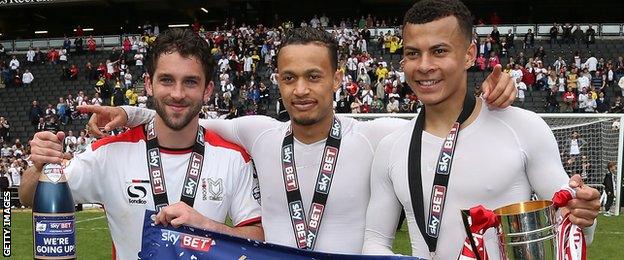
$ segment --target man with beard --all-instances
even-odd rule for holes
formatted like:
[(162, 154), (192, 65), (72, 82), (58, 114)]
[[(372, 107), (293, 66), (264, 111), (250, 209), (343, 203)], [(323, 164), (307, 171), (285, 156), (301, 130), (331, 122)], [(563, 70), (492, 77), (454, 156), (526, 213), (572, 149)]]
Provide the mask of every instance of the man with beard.
[[(466, 6), (458, 0), (425, 0), (416, 3), (405, 15), (403, 28), (404, 44), (403, 66), (407, 82), (424, 106), (417, 117), (380, 141), (372, 162), (370, 202), (367, 213), (363, 254), (392, 254), (392, 246), (400, 213), (404, 209), (409, 229), (412, 255), (423, 258), (458, 259), (466, 236), (459, 210), (480, 205), (492, 209), (519, 202), (529, 201), (534, 190), (540, 199), (550, 199), (561, 187), (568, 185), (576, 190), (576, 197), (567, 204), (571, 221), (581, 227), (592, 226), (600, 208), (598, 191), (584, 184), (579, 176), (568, 178), (562, 166), (557, 143), (547, 124), (535, 113), (514, 107), (498, 110), (488, 109), (481, 98), (475, 98), (468, 90), (467, 69), (471, 67), (476, 57), (476, 45), (471, 42), (472, 16)], [(487, 232), (484, 237), (490, 259), (500, 259), (494, 232)]]
[[(150, 75), (146, 80), (146, 90), (154, 99), (154, 104), (157, 112), (155, 118), (143, 126), (133, 128), (122, 134), (97, 141), (66, 164), (65, 172), (75, 203), (101, 203), (107, 210), (107, 218), (118, 259), (136, 259), (140, 250), (144, 211), (150, 209), (159, 211), (155, 223), (177, 226), (184, 224), (223, 233), (259, 240), (263, 239), (263, 232), (260, 226), (260, 209), (254, 189), (253, 167), (248, 154), (240, 147), (224, 140), (218, 135), (198, 125), (198, 114), (204, 102), (212, 95), (213, 83), (209, 79), (213, 72), (213, 62), (206, 42), (190, 30), (172, 29), (160, 34), (153, 44), (147, 66)], [(35, 164), (25, 173), (20, 191), (20, 200), (26, 205), (32, 204), (33, 196), (44, 163), (62, 163), (62, 143), (65, 133), (39, 132), (31, 143), (31, 159)], [(193, 182), (209, 183), (211, 196), (194, 195), (203, 193), (201, 191), (184, 189)], [(232, 220), (233, 227), (225, 226), (226, 216)], [(191, 175), (194, 170), (201, 172), (195, 179)], [(147, 162), (161, 162), (153, 166)]]
[[(333, 113), (334, 92), (340, 87), (344, 74), (338, 69), (337, 42), (329, 33), (309, 27), (289, 31), (283, 39), (277, 58), (279, 90), (285, 106), (292, 121), (282, 122), (263, 116), (247, 116), (230, 120), (200, 120), (201, 124), (218, 133), (225, 138), (243, 146), (252, 155), (258, 174), (262, 203), (263, 225), (267, 242), (305, 249), (336, 253), (360, 254), (364, 238), (365, 213), (370, 193), (370, 167), (375, 149), (380, 139), (406, 122), (406, 120), (385, 118), (363, 122)], [(486, 80), (483, 87), (490, 95), (491, 104), (497, 107), (508, 106), (513, 100), (515, 87), (507, 75), (503, 77), (499, 67), (497, 73)], [(89, 107), (92, 112), (110, 111), (103, 114), (116, 120), (104, 127), (126, 123), (127, 117), (122, 109)], [(129, 107), (124, 107), (128, 112), (130, 125), (150, 120), (153, 115), (149, 110), (134, 110)], [(312, 216), (316, 225), (310, 225), (302, 217), (303, 223), (295, 224), (298, 215), (289, 212), (299, 211)], [(96, 132), (99, 116), (91, 119), (90, 128)], [(305, 232), (295, 232), (294, 225), (304, 228)]]

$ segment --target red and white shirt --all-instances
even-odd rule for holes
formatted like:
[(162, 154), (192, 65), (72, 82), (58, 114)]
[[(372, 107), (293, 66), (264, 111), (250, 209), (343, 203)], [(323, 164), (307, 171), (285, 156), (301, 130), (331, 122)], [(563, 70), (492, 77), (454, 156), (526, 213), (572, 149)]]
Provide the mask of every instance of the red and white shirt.
[[(106, 209), (106, 216), (118, 259), (137, 259), (141, 244), (142, 223), (146, 209), (155, 210), (148, 172), (146, 149), (146, 138), (142, 125), (117, 136), (102, 139), (92, 144), (87, 150), (70, 161), (65, 170), (75, 203), (101, 203)], [(251, 225), (260, 221), (259, 191), (257, 181), (253, 176), (253, 167), (250, 157), (244, 149), (223, 139), (215, 133), (206, 130), (204, 135), (206, 143), (203, 166), (193, 208), (212, 220), (224, 223), (227, 215), (235, 226)], [(180, 201), (181, 193), (192, 148), (184, 150), (171, 150), (160, 148), (168, 200), (170, 204)]]

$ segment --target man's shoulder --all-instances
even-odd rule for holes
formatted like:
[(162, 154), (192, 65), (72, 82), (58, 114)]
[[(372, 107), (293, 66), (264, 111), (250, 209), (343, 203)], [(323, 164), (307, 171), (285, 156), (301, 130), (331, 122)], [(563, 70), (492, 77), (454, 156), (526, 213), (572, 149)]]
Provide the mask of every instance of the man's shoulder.
[(224, 148), (232, 153), (237, 154), (242, 158), (245, 163), (249, 162), (251, 159), (251, 157), (244, 148), (238, 145), (233, 143), (226, 140), (216, 133), (205, 129), (204, 132), (205, 140), (210, 146)]
[(106, 137), (99, 140), (91, 144), (91, 147), (93, 151), (105, 146), (116, 143), (137, 143), (145, 138), (145, 134), (143, 130), (143, 125), (132, 128), (125, 132), (118, 135)]

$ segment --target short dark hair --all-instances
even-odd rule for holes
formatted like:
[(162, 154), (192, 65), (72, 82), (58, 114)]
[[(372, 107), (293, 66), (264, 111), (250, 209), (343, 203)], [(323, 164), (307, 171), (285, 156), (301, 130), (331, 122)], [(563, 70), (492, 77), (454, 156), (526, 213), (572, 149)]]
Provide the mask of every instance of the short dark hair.
[(156, 65), (161, 55), (167, 53), (177, 52), (183, 57), (194, 56), (201, 62), (206, 79), (206, 84), (211, 81), (214, 69), (214, 61), (210, 51), (210, 47), (207, 42), (191, 30), (189, 29), (173, 28), (164, 31), (160, 33), (152, 44), (146, 58), (145, 66), (147, 71), (150, 76), (153, 76), (156, 69)]
[(317, 29), (310, 27), (303, 27), (301, 28), (296, 28), (290, 29), (286, 31), (282, 41), (278, 49), (278, 58), (279, 56), (279, 51), (283, 48), (289, 45), (298, 44), (303, 44), (303, 45), (312, 43), (320, 45), (326, 47), (328, 50), (330, 55), (332, 68), (333, 70), (337, 70), (338, 66), (338, 45), (334, 37), (329, 33), (323, 30)]
[(459, 0), (423, 0), (414, 4), (405, 14), (403, 24), (405, 28), (406, 23), (417, 24), (422, 24), (427, 23), (450, 16), (454, 16), (458, 21), (461, 32), (462, 32), (469, 43), (472, 39), (472, 32), (473, 28), (472, 21), (473, 20), (472, 15), (468, 8)]

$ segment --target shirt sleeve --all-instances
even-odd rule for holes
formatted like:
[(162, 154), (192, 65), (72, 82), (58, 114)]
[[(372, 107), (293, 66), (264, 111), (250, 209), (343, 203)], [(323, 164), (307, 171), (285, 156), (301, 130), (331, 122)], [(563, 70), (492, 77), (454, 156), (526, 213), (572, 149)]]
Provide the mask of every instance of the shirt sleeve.
[(86, 151), (76, 156), (71, 160), (66, 162), (66, 166), (64, 170), (75, 203), (103, 203), (103, 193), (102, 184), (106, 178), (113, 178), (113, 176), (104, 176), (101, 165), (102, 153), (105, 148), (100, 148), (97, 152), (92, 150), (91, 146), (87, 147)]
[(374, 120), (359, 122), (361, 131), (368, 139), (372, 147), (373, 151), (375, 151), (380, 141), (385, 137), (396, 130), (408, 123), (409, 121), (405, 119), (397, 118), (388, 117), (384, 118), (379, 118)]
[(389, 161), (391, 157), (390, 141), (387, 137), (381, 143), (377, 149), (373, 160), (371, 172), (371, 196), (367, 210), (365, 235), (362, 253), (366, 254), (393, 255), (392, 247), (395, 236), (396, 228), (401, 210), (401, 205), (395, 194), (394, 189), (390, 175)]
[(240, 166), (240, 171), (236, 173), (240, 176), (234, 184), (235, 188), (233, 195), (233, 199), (229, 209), (228, 214), (231, 219), (234, 226), (246, 226), (261, 221), (260, 194), (257, 177), (255, 175), (254, 165), (252, 161), (249, 161)]
[(562, 165), (557, 142), (554, 135), (545, 121), (531, 112), (531, 116), (519, 121), (523, 127), (517, 133), (521, 136), (520, 142), (524, 147), (527, 159), (525, 163), (526, 172), (532, 187), (536, 193), (540, 198), (550, 200), (556, 191), (561, 189), (564, 185), (568, 185), (569, 179)]
[(139, 125), (148, 123), (156, 114), (157, 113), (153, 110), (131, 106), (121, 106), (121, 107), (126, 113), (128, 117), (128, 121), (126, 124), (129, 128), (135, 127)]

